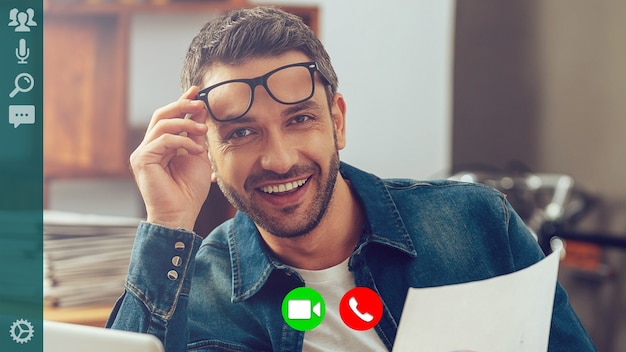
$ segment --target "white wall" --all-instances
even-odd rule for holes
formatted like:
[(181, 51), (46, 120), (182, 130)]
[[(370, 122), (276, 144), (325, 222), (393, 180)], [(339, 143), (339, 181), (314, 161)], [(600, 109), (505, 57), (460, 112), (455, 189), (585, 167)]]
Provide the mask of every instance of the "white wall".
[[(314, 5), (320, 8), (320, 37), (331, 57), (340, 81), (339, 89), (344, 95), (347, 102), (347, 117), (348, 145), (341, 154), (342, 160), (384, 177), (404, 177), (427, 178), (449, 169), (451, 144), (451, 89), (454, 0), (363, 0), (359, 1), (337, 0), (275, 0), (271, 3), (287, 5)], [(155, 108), (179, 97), (178, 78), (182, 58), (191, 39), (209, 17), (202, 15), (183, 17), (169, 14), (165, 17), (156, 15), (136, 16), (132, 26), (131, 47), (129, 116), (132, 126), (146, 123)]]
[(129, 95), (128, 106), (130, 127), (142, 127), (147, 125), (154, 110), (179, 98), (182, 93), (180, 87), (180, 73), (186, 52), (192, 39), (206, 22), (216, 15), (209, 13), (188, 14), (147, 13), (133, 15), (131, 20), (129, 44), (130, 48), (129, 67)]

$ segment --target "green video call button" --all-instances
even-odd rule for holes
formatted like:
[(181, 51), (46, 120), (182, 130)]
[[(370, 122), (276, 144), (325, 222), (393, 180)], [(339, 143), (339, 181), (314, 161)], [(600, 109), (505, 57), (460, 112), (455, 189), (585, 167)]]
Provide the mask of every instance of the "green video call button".
[(285, 321), (292, 328), (299, 331), (307, 331), (315, 328), (323, 321), (326, 309), (325, 303), (321, 295), (313, 289), (306, 287), (299, 287), (289, 292), (282, 301), (282, 314)]

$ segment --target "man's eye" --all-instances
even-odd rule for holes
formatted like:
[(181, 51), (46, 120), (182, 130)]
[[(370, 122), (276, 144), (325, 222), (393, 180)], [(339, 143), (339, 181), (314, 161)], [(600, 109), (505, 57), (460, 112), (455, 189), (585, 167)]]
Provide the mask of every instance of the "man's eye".
[(234, 131), (228, 136), (228, 139), (238, 139), (243, 138), (248, 136), (253, 132), (249, 129), (245, 128), (241, 128)]
[(295, 117), (291, 120), (292, 125), (293, 124), (297, 124), (305, 122), (311, 119), (311, 117), (307, 115), (300, 115)]

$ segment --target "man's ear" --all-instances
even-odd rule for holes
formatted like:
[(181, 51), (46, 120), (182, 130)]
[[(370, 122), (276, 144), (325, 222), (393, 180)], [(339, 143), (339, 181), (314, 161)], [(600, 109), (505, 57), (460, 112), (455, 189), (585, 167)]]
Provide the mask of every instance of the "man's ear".
[(340, 151), (345, 147), (346, 143), (345, 119), (346, 113), (346, 106), (345, 101), (341, 93), (335, 93), (333, 97), (331, 108), (331, 117), (334, 124), (337, 141), (337, 146)]
[(217, 181), (217, 174), (215, 170), (214, 161), (214, 160), (210, 151), (208, 140), (208, 136), (207, 134), (206, 145), (208, 150), (207, 151), (208, 156), (211, 166), (212, 171), (211, 174), (211, 181), (212, 183), (216, 183)]
[(216, 183), (217, 181), (217, 174), (214, 169), (212, 165), (212, 169), (213, 171), (211, 173), (211, 181), (212, 183)]

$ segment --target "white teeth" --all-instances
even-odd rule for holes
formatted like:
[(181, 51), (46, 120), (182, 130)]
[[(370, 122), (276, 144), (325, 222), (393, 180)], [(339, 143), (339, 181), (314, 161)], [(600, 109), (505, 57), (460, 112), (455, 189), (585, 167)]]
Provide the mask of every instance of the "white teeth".
[(302, 179), (304, 180), (300, 180), (282, 184), (262, 187), (261, 190), (262, 192), (270, 194), (273, 193), (280, 193), (293, 190), (303, 185), (307, 182), (307, 179)]

